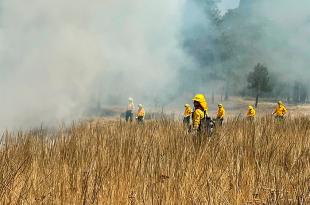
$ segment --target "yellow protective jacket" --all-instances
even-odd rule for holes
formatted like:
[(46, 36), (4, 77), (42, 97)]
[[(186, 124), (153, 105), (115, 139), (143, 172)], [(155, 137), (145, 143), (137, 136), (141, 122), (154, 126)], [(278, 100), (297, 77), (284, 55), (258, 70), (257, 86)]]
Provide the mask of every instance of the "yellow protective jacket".
[(208, 112), (209, 109), (208, 104), (206, 101), (204, 106), (203, 104), (203, 106), (206, 112)]
[(140, 108), (137, 113), (137, 117), (144, 117), (145, 116), (145, 112), (144, 108)]
[(225, 115), (225, 111), (224, 107), (220, 107), (219, 109), (218, 107), (217, 118), (222, 119), (223, 119)]
[(197, 130), (199, 128), (201, 121), (205, 118), (205, 114), (202, 110), (198, 109), (196, 109), (193, 114), (193, 128)]
[(188, 117), (192, 115), (192, 111), (191, 107), (186, 107), (184, 113), (184, 117)]
[(252, 107), (253, 108), (249, 108), (247, 115), (247, 117), (255, 117), (256, 116), (256, 112), (254, 108)]
[(283, 105), (278, 105), (278, 106), (274, 112), (275, 115), (281, 117), (283, 117), (287, 112), (287, 110), (285, 106)]

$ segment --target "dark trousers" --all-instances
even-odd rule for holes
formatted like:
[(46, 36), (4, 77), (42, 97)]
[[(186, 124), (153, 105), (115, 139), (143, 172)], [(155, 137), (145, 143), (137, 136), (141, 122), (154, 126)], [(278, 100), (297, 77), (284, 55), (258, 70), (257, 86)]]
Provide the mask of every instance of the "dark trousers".
[(143, 123), (144, 121), (144, 117), (140, 116), (137, 117), (137, 122), (139, 123)]
[(190, 124), (190, 122), (191, 116), (188, 116), (183, 118), (183, 123), (185, 126), (189, 126)]
[(126, 112), (125, 119), (126, 117), (126, 122), (130, 121), (131, 123), (133, 120), (133, 112), (131, 110), (127, 110)]
[(284, 120), (284, 116), (276, 116), (275, 119), (279, 121), (283, 121)]
[(217, 118), (216, 120), (219, 125), (222, 126), (223, 124), (224, 118)]

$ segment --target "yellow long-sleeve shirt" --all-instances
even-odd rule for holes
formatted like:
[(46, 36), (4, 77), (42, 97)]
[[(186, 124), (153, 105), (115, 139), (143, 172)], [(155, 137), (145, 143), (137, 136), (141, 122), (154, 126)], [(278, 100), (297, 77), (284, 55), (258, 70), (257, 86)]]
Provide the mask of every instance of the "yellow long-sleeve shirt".
[(256, 116), (256, 112), (254, 108), (250, 108), (247, 113), (247, 117), (255, 117)]
[(144, 108), (140, 108), (137, 113), (137, 117), (144, 117), (145, 116), (145, 112)]
[(192, 115), (192, 111), (191, 107), (186, 107), (184, 113), (184, 117), (188, 117)]
[(199, 109), (196, 109), (193, 115), (193, 127), (194, 129), (198, 129), (200, 125), (201, 121), (201, 120), (205, 118), (205, 115), (203, 111)]
[(287, 112), (287, 110), (285, 106), (283, 105), (279, 105), (274, 112), (275, 115), (281, 117), (283, 117)]
[(217, 118), (222, 119), (223, 119), (225, 115), (225, 111), (224, 107), (220, 107), (219, 109), (218, 107)]

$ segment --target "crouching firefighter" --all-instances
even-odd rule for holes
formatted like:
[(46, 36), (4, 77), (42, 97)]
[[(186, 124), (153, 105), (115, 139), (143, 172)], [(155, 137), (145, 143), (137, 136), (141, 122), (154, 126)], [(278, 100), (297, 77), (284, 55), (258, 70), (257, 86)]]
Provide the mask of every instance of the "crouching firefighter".
[(284, 116), (286, 115), (288, 111), (286, 107), (282, 101), (280, 101), (279, 100), (278, 105), (273, 113), (273, 114), (277, 120), (284, 120)]
[(253, 122), (256, 116), (256, 111), (253, 106), (249, 105), (248, 108), (247, 116), (246, 114), (248, 120), (252, 122)]
[(208, 109), (207, 100), (206, 102), (205, 96), (201, 94), (197, 94), (193, 99), (194, 109), (195, 109), (192, 116), (192, 130), (200, 134), (207, 134), (208, 132), (208, 119), (210, 120), (207, 113)]
[(140, 124), (141, 122), (141, 124), (144, 123), (145, 112), (144, 108), (142, 104), (139, 104), (138, 106), (137, 117), (136, 118), (138, 123)]

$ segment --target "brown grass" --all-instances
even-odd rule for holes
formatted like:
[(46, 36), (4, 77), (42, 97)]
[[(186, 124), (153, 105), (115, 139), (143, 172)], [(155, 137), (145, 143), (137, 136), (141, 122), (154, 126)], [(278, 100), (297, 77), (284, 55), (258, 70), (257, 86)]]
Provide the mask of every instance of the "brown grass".
[(232, 119), (227, 122), (223, 128), (217, 130), (212, 138), (206, 138), (199, 142), (192, 140), (196, 137), (185, 133), (180, 123), (163, 120), (154, 122), (149, 122), (142, 126), (117, 122), (100, 123), (94, 124), (84, 123), (56, 131), (40, 129), (24, 133), (11, 134), (6, 132), (3, 136), (2, 145), (0, 149), (0, 204), (7, 204), (189, 204), (309, 204), (310, 182), (310, 120), (306, 118), (287, 119), (284, 123), (275, 122), (270, 118), (265, 117), (259, 119), (253, 124), (242, 120)]

